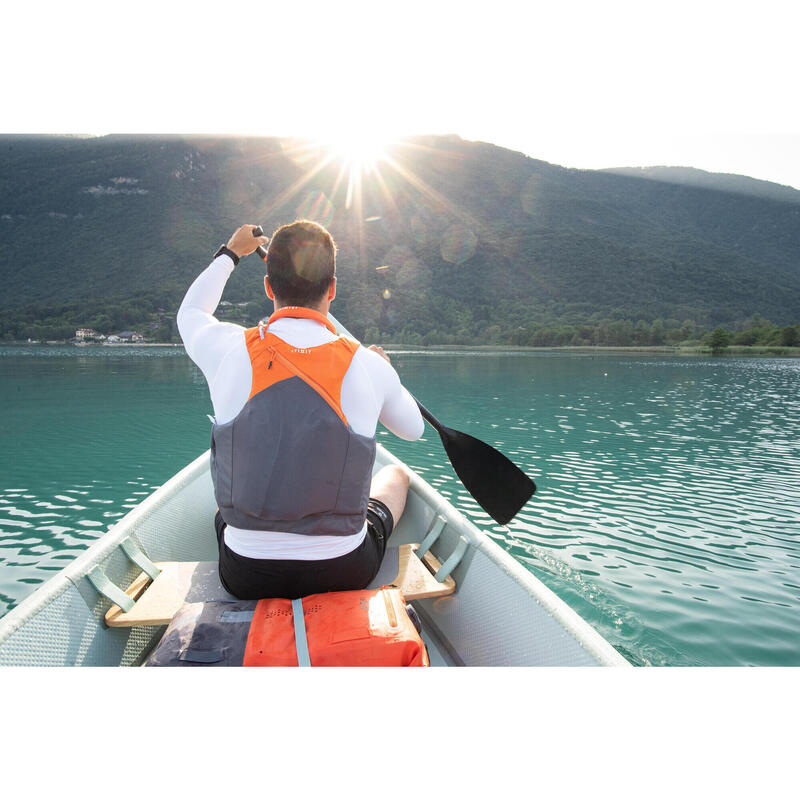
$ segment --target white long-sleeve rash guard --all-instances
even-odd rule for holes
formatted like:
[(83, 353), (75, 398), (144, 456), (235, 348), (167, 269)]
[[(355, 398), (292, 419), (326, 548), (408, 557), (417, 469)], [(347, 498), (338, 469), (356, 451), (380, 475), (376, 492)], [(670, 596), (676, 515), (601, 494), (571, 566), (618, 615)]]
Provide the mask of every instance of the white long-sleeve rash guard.
[[(208, 384), (216, 421), (221, 424), (232, 420), (243, 408), (250, 394), (252, 373), (243, 327), (217, 320), (213, 315), (219, 303), (226, 283), (234, 268), (233, 260), (224, 254), (217, 257), (198, 277), (190, 287), (178, 311), (177, 324), (188, 355), (202, 371)], [(415, 401), (402, 386), (394, 368), (375, 352), (359, 347), (343, 379), (341, 394), (342, 410), (353, 430), (361, 435), (374, 436), (378, 420), (398, 437), (411, 441), (419, 439), (424, 431), (424, 422)], [(344, 555), (360, 545), (366, 534), (366, 522), (361, 530), (348, 536), (304, 535), (281, 532), (245, 530), (227, 526), (224, 535), (227, 547), (242, 556), (261, 559), (321, 560)], [(295, 348), (309, 348), (331, 341), (336, 337), (325, 326), (311, 319), (280, 318), (268, 330)]]

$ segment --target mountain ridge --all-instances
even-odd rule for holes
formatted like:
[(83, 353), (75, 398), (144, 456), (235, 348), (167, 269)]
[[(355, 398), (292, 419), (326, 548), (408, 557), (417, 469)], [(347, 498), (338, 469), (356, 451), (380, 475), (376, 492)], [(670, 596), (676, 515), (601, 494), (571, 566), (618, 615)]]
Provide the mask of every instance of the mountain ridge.
[[(339, 295), (334, 312), (360, 336), (368, 327), (387, 336), (438, 331), (478, 335), (489, 327), (507, 332), (544, 325), (593, 323), (606, 319), (714, 325), (736, 323), (757, 313), (784, 325), (800, 320), (800, 205), (792, 201), (608, 171), (567, 169), (490, 143), (466, 141), (455, 135), (408, 137), (388, 150), (389, 160), (362, 177), (359, 204), (357, 184), (330, 155), (296, 139), (157, 135), (83, 138), (0, 136), (0, 271), (5, 289), (0, 299), (7, 334), (14, 319), (45, 322), (66, 306), (92, 308), (85, 321), (104, 324), (102, 305), (175, 309), (186, 289), (237, 224), (246, 221), (262, 224), (267, 232), (301, 215), (328, 225), (338, 244)], [(234, 272), (223, 299), (253, 302), (253, 314), (270, 311), (262, 289), (263, 268), (247, 260)], [(32, 249), (46, 230), (49, 244)]]
[(732, 192), (747, 195), (767, 198), (796, 203), (800, 203), (800, 190), (788, 185), (735, 173), (714, 172), (693, 167), (679, 166), (650, 166), (606, 168), (598, 171), (640, 178)]

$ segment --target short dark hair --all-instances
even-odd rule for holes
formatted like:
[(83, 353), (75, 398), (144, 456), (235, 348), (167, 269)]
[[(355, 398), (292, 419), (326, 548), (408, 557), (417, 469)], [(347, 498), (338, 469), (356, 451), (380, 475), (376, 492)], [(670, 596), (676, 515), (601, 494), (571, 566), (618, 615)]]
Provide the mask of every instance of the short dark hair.
[(275, 296), (282, 304), (302, 306), (316, 305), (325, 295), (335, 274), (336, 246), (330, 233), (320, 225), (310, 220), (298, 220), (292, 223), (279, 227), (272, 236), (267, 252), (267, 276)]

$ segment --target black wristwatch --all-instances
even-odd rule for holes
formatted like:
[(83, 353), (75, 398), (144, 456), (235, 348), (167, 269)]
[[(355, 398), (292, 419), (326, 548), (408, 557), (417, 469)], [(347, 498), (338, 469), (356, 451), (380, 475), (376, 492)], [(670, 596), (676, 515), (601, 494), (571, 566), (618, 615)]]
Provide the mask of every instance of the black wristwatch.
[(228, 255), (234, 261), (234, 266), (238, 265), (240, 258), (237, 254), (225, 245), (223, 244), (214, 255), (214, 259), (224, 254)]

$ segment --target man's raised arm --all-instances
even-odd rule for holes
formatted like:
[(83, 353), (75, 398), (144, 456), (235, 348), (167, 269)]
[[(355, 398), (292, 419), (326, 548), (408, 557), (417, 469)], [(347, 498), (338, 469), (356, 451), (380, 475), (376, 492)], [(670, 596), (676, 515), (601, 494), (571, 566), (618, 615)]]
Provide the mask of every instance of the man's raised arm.
[(260, 245), (266, 244), (268, 237), (253, 235), (254, 225), (243, 225), (235, 232), (226, 245), (220, 248), (211, 264), (196, 278), (185, 295), (177, 314), (177, 325), (187, 353), (194, 362), (206, 373), (217, 365), (227, 349), (226, 341), (231, 335), (241, 333), (241, 327), (230, 323), (222, 323), (214, 317), (226, 283), (239, 259), (251, 253)]

